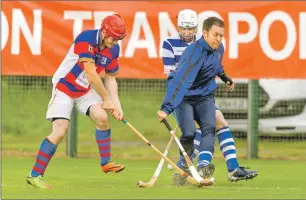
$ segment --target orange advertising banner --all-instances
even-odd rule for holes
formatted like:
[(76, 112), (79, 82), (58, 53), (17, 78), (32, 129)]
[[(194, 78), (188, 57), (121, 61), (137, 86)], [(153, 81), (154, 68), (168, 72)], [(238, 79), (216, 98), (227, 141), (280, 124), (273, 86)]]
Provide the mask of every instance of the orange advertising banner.
[(119, 77), (128, 78), (164, 78), (161, 54), (161, 45), (163, 40), (171, 34), (177, 33), (176, 16), (180, 10), (188, 8), (198, 11), (200, 23), (208, 16), (217, 16), (225, 20), (225, 38), (223, 42), (225, 46), (225, 52), (223, 60), (225, 70), (232, 78), (306, 78), (306, 2), (250, 1), (246, 2), (234, 1), (219, 2), (181, 1), (139, 1), (135, 2), (123, 1), (53, 1), (2, 1), (1, 25), (2, 75), (52, 76), (64, 58), (75, 38), (82, 30), (99, 28), (103, 18), (110, 13), (115, 12), (123, 16), (128, 26), (128, 36), (121, 42), (120, 69)]

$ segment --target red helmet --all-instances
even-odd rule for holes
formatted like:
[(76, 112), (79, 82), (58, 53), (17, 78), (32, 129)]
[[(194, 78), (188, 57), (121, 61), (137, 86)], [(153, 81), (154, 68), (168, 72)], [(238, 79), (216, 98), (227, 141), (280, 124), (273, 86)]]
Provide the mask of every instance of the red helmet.
[(117, 40), (122, 40), (127, 34), (127, 29), (124, 21), (122, 17), (118, 14), (114, 14), (106, 17), (103, 21), (101, 25), (101, 30), (104, 30), (106, 33), (106, 37), (112, 37)]

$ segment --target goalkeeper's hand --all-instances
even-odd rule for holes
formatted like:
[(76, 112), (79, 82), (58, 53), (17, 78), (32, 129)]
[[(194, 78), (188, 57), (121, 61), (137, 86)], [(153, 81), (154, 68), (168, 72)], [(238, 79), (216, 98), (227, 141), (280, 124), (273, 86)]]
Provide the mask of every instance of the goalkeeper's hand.
[(225, 73), (223, 73), (219, 76), (222, 81), (226, 84), (229, 91), (233, 91), (235, 87), (235, 85), (231, 78), (227, 76), (227, 74)]
[(226, 83), (227, 87), (227, 88), (229, 91), (233, 91), (235, 87), (235, 85), (232, 81), (232, 83)]

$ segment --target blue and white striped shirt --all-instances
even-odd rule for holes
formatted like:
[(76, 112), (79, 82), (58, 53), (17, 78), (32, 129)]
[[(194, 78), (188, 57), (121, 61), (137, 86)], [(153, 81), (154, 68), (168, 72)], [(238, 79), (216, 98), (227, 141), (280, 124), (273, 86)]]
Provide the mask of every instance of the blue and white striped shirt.
[[(164, 40), (162, 48), (162, 56), (164, 67), (164, 74), (168, 74), (172, 71), (176, 69), (177, 66), (179, 61), (182, 54), (189, 45), (193, 43), (193, 42), (188, 43), (181, 39), (180, 35), (178, 33), (177, 35), (171, 36)], [(194, 42), (198, 40), (202, 37), (202, 35), (197, 33), (195, 36), (195, 38)]]

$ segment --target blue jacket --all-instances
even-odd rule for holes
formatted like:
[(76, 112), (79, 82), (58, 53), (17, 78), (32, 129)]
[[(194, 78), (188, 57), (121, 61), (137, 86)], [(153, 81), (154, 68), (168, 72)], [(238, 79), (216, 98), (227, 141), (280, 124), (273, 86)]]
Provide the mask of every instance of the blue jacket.
[(207, 96), (213, 94), (217, 86), (215, 79), (216, 77), (224, 72), (223, 67), (221, 63), (224, 52), (224, 48), (222, 44), (217, 50), (213, 50), (206, 42), (203, 37), (197, 41), (186, 48), (186, 49), (182, 55), (177, 68), (169, 75), (168, 79), (166, 96), (162, 105), (160, 109), (169, 114), (179, 105), (185, 96)]

